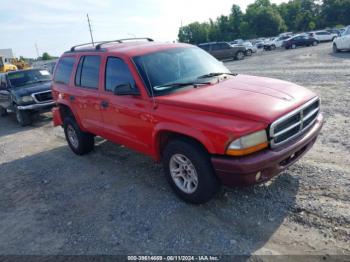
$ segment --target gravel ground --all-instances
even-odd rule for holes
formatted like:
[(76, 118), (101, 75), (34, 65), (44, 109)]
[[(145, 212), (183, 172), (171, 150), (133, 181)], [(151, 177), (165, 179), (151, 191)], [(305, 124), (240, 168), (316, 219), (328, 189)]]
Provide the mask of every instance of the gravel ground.
[(305, 157), (278, 177), (266, 184), (248, 188), (223, 189), (213, 201), (201, 206), (193, 206), (180, 201), (171, 191), (163, 176), (161, 166), (146, 157), (100, 139), (93, 153), (82, 157), (74, 155), (67, 146), (61, 128), (52, 128), (50, 115), (43, 115), (30, 127), (22, 128), (16, 125), (13, 115), (0, 119), (0, 254), (200, 254), (318, 254), (322, 255), (343, 254), (350, 255), (350, 172), (349, 168), (350, 138), (350, 96), (349, 92), (350, 68), (350, 53), (332, 54), (330, 43), (314, 47), (285, 51), (265, 52), (242, 61), (225, 63), (234, 72), (278, 78), (295, 82), (311, 89), (321, 96), (326, 121), (321, 135), (314, 147)]

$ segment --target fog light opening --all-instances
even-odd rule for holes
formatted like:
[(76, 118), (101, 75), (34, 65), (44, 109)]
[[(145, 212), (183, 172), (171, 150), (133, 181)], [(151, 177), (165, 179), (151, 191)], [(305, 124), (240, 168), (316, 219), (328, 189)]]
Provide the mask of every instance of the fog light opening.
[(257, 172), (257, 173), (255, 177), (255, 180), (258, 181), (260, 180), (261, 176), (261, 171)]

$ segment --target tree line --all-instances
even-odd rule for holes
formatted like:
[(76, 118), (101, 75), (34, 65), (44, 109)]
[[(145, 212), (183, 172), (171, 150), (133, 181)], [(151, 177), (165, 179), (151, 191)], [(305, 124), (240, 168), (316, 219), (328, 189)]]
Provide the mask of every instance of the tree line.
[(350, 24), (350, 0), (291, 0), (287, 3), (273, 4), (268, 0), (256, 0), (254, 3), (249, 5), (244, 13), (239, 6), (234, 4), (229, 15), (221, 15), (214, 20), (210, 19), (206, 22), (201, 23), (196, 22), (180, 27), (178, 34), (178, 40), (181, 42), (196, 44), (212, 41), (231, 41), (238, 38), (247, 39), (251, 39), (259, 37), (270, 37), (275, 36), (282, 32), (302, 32), (331, 27), (338, 27)]

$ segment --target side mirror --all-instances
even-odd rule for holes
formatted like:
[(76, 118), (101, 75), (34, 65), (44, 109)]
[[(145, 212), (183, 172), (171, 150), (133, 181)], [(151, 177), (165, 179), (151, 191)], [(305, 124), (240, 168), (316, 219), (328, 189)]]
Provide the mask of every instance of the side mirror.
[(114, 92), (114, 94), (119, 96), (128, 95), (140, 95), (140, 93), (138, 89), (136, 88), (132, 88), (131, 84), (129, 83), (125, 83), (127, 84), (121, 84), (115, 87)]

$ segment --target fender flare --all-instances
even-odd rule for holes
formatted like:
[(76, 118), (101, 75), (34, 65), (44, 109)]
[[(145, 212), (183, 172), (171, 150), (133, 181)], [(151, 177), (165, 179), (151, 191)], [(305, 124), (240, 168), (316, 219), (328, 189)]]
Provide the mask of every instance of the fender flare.
[(211, 140), (201, 131), (192, 127), (187, 126), (182, 124), (166, 123), (158, 123), (160, 124), (156, 125), (152, 134), (153, 146), (154, 154), (156, 157), (156, 159), (160, 159), (161, 154), (160, 149), (159, 141), (160, 135), (163, 132), (169, 132), (189, 137), (197, 141), (202, 144), (205, 149), (210, 153), (215, 153), (216, 151), (214, 146)]

